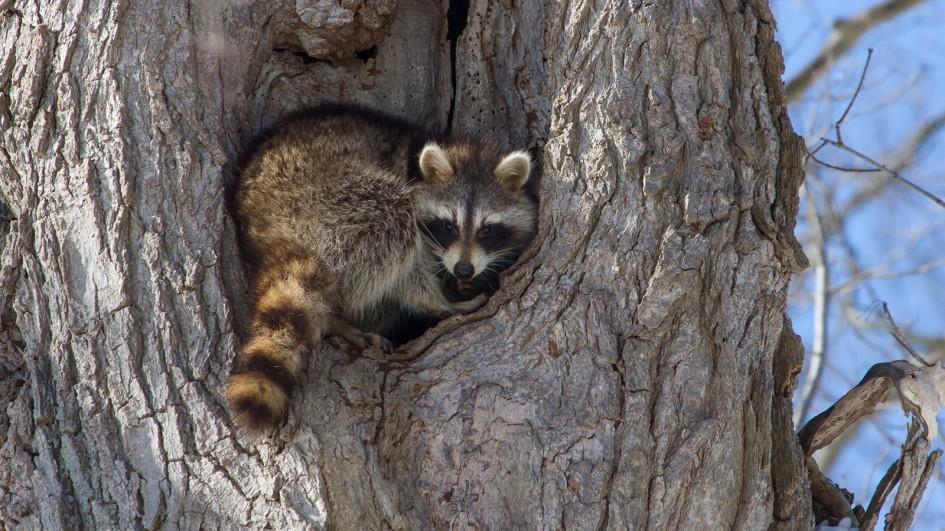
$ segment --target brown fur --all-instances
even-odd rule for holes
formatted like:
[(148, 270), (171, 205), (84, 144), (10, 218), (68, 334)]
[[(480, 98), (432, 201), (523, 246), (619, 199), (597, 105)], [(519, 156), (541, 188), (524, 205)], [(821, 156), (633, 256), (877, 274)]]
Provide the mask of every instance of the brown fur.
[(425, 177), (419, 162), (420, 149), (432, 138), (423, 130), (391, 117), (363, 109), (346, 107), (321, 107), (287, 120), (278, 128), (263, 136), (246, 157), (235, 197), (235, 207), (247, 250), (255, 269), (252, 335), (243, 347), (225, 392), (238, 421), (256, 430), (273, 426), (285, 416), (290, 398), (299, 380), (306, 351), (327, 335), (339, 335), (358, 348), (390, 346), (383, 337), (404, 313), (438, 318), (475, 310), (485, 301), (485, 294), (466, 301), (452, 302), (446, 298), (436, 273), (436, 257), (420, 233), (422, 216), (439, 202), (461, 191), (457, 184), (470, 166), (488, 165), (487, 176), (495, 168), (501, 154), (470, 143), (442, 142), (453, 174), (438, 173), (435, 178)]

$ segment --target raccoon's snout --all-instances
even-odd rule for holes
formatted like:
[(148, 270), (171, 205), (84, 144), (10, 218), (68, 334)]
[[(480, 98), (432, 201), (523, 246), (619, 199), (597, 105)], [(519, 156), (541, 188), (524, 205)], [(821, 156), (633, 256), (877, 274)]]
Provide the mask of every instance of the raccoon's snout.
[(453, 273), (456, 278), (460, 280), (469, 280), (473, 275), (475, 271), (474, 267), (468, 262), (459, 262), (454, 266)]

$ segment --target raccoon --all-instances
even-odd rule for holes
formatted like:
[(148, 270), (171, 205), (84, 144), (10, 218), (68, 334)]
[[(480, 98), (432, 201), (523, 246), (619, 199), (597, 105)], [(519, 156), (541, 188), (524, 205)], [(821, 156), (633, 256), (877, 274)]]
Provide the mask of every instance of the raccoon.
[(537, 203), (525, 187), (531, 173), (531, 159), (525, 151), (504, 152), (493, 145), (435, 135), (407, 121), (362, 107), (327, 105), (296, 114), (257, 140), (240, 165), (240, 178), (233, 200), (245, 255), (253, 268), (253, 315), (250, 336), (243, 346), (227, 384), (226, 395), (238, 423), (255, 430), (273, 427), (285, 417), (289, 398), (298, 383), (306, 351), (327, 336), (338, 336), (357, 348), (392, 349), (388, 336), (409, 319), (434, 320), (479, 309), (493, 290), (497, 272), (512, 262), (535, 235)]

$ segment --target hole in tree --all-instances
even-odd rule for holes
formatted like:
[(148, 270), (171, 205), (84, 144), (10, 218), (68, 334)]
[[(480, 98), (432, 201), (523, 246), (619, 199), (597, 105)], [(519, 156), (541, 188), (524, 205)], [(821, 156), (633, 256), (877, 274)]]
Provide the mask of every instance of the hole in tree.
[(355, 57), (365, 63), (370, 59), (376, 57), (378, 49), (376, 45), (367, 49), (355, 52)]
[(17, 219), (13, 212), (11, 208), (9, 207), (5, 197), (0, 194), (0, 223), (5, 223)]
[(456, 63), (458, 42), (467, 24), (469, 8), (470, 4), (469, 0), (450, 0), (447, 15), (448, 39), (450, 43), (450, 60), (452, 91), (450, 105), (447, 120), (447, 132), (452, 129), (455, 106), (457, 78), (457, 70)]
[(470, 4), (469, 0), (450, 0), (447, 14), (448, 30), (448, 39), (453, 42), (457, 40), (467, 25), (467, 21)]
[(274, 48), (272, 52), (281, 53), (289, 53), (296, 56), (302, 60), (303, 64), (308, 65), (318, 63), (327, 63), (331, 64), (331, 61), (323, 59), (319, 59), (311, 56), (303, 51), (295, 49), (285, 48)]
[(0, 195), (0, 243), (1, 245), (9, 229), (9, 222), (17, 219), (12, 210), (8, 205), (6, 198)]

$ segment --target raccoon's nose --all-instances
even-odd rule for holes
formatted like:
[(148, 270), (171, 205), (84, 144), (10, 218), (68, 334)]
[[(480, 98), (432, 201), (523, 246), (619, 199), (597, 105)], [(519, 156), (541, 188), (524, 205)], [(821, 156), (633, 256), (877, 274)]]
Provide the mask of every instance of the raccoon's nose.
[(454, 276), (458, 279), (462, 280), (466, 280), (470, 279), (473, 275), (474, 271), (474, 267), (468, 262), (458, 262), (454, 267)]

